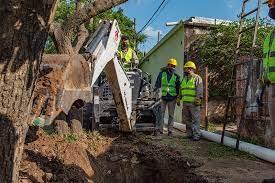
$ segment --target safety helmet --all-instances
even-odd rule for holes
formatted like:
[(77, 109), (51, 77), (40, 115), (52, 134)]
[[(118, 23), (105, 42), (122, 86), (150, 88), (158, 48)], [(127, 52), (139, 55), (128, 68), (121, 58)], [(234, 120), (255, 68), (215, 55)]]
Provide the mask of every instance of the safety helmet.
[(173, 58), (171, 58), (170, 60), (169, 58), (168, 64), (174, 65), (176, 68), (177, 64), (177, 60)]
[(194, 62), (193, 61), (189, 61), (185, 63), (184, 68), (191, 68), (195, 70), (196, 70), (196, 66)]

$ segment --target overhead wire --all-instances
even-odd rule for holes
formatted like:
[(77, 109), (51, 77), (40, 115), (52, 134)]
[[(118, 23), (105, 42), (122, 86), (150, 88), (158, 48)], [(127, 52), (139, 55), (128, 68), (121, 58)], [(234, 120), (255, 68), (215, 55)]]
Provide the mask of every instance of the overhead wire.
[(155, 20), (156, 22), (156, 20), (159, 16), (161, 13), (165, 8), (170, 1), (171, 3), (171, 0), (167, 0), (167, 1), (163, 6), (155, 17), (148, 25), (148, 26), (151, 25)]
[(147, 22), (141, 29), (137, 34), (139, 34), (147, 27), (150, 22), (154, 17), (160, 9), (166, 0), (163, 0), (156, 10)]

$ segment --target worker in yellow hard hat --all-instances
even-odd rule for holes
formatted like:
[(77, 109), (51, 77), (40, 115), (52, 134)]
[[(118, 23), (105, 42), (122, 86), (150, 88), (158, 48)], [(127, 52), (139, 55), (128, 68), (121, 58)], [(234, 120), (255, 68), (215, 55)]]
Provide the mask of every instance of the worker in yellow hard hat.
[[(274, 48), (275, 42), (275, 29), (273, 28), (266, 36), (266, 37), (263, 44), (263, 59), (261, 71), (259, 80), (258, 81), (258, 85), (255, 96), (259, 107), (261, 107), (265, 104), (262, 103), (263, 96), (266, 89), (268, 92), (268, 102), (267, 102), (269, 113), (271, 125), (271, 138), (269, 141), (272, 148), (275, 148), (275, 46)], [(275, 0), (269, 0), (268, 3), (269, 11), (268, 16), (269, 14), (270, 18), (275, 19)]]
[(187, 124), (186, 125), (186, 129), (187, 137), (194, 140), (195, 141), (200, 140), (201, 135), (200, 128), (200, 111), (201, 101), (203, 97), (203, 84), (202, 79), (199, 75), (195, 74), (196, 68), (196, 64), (192, 61), (188, 61), (184, 66), (184, 75), (183, 79), (181, 83), (180, 92), (177, 102), (179, 106), (181, 101), (183, 104), (182, 113), (182, 117), (183, 123)]
[(172, 58), (170, 59), (169, 59), (166, 67), (162, 68), (157, 78), (155, 86), (156, 88), (161, 89), (161, 115), (162, 117), (160, 121), (158, 127), (158, 131), (155, 133), (158, 135), (162, 135), (163, 131), (164, 117), (167, 106), (168, 108), (168, 112), (169, 116), (168, 121), (168, 136), (172, 136), (173, 125), (174, 119), (174, 112), (176, 104), (176, 100), (178, 96), (180, 88), (180, 77), (176, 72), (177, 63), (176, 59)]

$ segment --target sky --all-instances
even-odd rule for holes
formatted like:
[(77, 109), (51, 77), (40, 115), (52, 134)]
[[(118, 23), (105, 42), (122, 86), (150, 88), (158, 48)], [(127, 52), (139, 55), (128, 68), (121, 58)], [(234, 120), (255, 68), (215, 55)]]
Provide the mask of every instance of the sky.
[[(167, 27), (165, 22), (173, 22), (178, 21), (183, 19), (187, 19), (193, 16), (197, 16), (201, 17), (212, 18), (227, 20), (238, 20), (237, 14), (240, 14), (242, 5), (242, 0), (166, 0), (164, 8), (157, 15), (153, 22), (142, 32), (148, 36), (147, 42), (138, 46), (143, 51), (148, 52), (157, 42), (157, 36), (159, 31), (162, 37), (174, 27)], [(136, 18), (136, 28), (138, 32), (146, 23), (163, 0), (127, 0), (129, 1), (119, 6), (124, 10), (126, 15), (132, 19)], [(247, 12), (252, 9), (255, 8), (257, 4), (257, 0), (250, 0), (247, 6)], [(261, 6), (261, 17), (263, 18), (267, 17), (268, 9), (266, 5)]]

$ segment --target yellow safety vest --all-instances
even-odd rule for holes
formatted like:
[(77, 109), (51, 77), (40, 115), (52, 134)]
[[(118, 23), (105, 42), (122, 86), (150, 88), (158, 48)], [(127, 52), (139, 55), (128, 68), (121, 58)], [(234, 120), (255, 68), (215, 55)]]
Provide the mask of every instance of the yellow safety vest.
[(126, 54), (122, 51), (120, 51), (120, 57), (122, 61), (124, 60), (123, 64), (124, 68), (129, 68), (131, 67), (131, 63), (133, 52), (132, 48), (128, 48), (128, 50)]
[(181, 84), (181, 93), (182, 99), (180, 99), (184, 102), (189, 103), (193, 103), (195, 102), (196, 94), (196, 79), (195, 77), (191, 77), (188, 81), (187, 78), (188, 77), (184, 77)]

